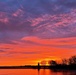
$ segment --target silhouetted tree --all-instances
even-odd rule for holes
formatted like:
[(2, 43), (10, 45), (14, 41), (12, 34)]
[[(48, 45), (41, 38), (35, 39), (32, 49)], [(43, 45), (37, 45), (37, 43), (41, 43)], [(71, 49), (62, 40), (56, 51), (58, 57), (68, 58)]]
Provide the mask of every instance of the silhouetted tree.
[(43, 60), (42, 62), (41, 60), (41, 65), (45, 66), (47, 62), (48, 61)]
[(62, 59), (62, 65), (67, 65), (68, 63), (68, 59)]
[(53, 60), (49, 61), (49, 64), (52, 66), (56, 66), (57, 64), (57, 62)]
[(71, 56), (73, 57), (69, 58), (69, 65), (76, 65), (76, 56)]

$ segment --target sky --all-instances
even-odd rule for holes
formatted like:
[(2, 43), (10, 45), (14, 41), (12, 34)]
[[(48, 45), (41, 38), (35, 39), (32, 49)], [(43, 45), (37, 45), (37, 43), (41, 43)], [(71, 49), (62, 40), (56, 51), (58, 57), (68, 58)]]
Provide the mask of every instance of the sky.
[(76, 0), (0, 0), (0, 64), (1, 66), (6, 65), (21, 65), (32, 64), (36, 64), (39, 62), (53, 60), (60, 60), (64, 58), (68, 58), (72, 56), (72, 55), (76, 55)]

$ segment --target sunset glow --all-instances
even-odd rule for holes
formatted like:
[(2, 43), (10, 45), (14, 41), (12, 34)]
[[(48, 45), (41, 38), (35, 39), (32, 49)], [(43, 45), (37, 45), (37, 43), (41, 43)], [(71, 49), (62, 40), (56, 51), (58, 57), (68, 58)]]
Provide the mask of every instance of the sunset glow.
[[(40, 0), (0, 0), (0, 64), (1, 66), (6, 65), (37, 65), (38, 62), (40, 62), (40, 63), (45, 60), (47, 62), (50, 60), (54, 60), (59, 61), (64, 58), (68, 58), (72, 56), (72, 55), (76, 55), (76, 0)], [(48, 63), (47, 64), (48, 66)]]

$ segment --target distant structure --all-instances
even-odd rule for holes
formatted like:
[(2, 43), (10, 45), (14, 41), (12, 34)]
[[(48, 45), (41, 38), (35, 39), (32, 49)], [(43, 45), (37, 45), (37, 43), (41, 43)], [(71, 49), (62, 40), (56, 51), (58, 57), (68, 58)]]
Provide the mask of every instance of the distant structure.
[(38, 61), (38, 66), (40, 66), (40, 63)]
[(38, 61), (38, 69), (40, 69), (40, 63)]

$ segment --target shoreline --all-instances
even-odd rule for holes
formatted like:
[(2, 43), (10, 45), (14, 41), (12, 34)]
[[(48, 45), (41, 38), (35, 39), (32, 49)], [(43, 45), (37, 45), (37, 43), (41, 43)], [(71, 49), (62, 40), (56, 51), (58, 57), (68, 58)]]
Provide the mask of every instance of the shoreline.
[(41, 69), (45, 69), (58, 70), (76, 70), (76, 65), (58, 65), (54, 66), (0, 66), (0, 69), (39, 69), (37, 70)]

